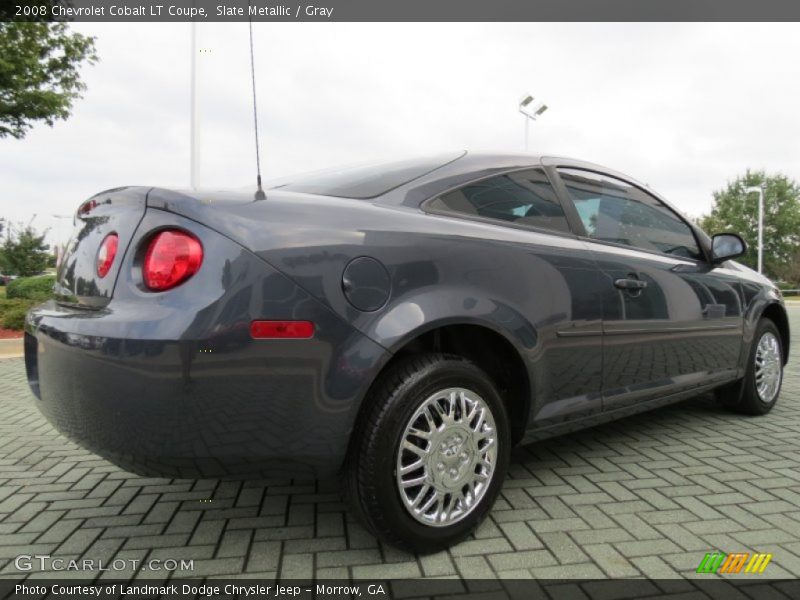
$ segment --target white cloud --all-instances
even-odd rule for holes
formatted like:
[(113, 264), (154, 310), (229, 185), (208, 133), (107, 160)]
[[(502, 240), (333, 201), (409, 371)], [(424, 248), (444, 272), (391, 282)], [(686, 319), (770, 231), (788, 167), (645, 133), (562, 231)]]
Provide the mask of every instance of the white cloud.
[[(694, 216), (708, 210), (712, 191), (748, 167), (780, 171), (800, 180), (800, 123), (796, 117), (800, 83), (800, 26), (794, 24), (434, 24), (255, 23), (254, 28), (264, 178), (389, 156), (409, 155), (464, 148), (518, 152), (522, 150), (523, 119), (515, 110), (519, 97), (528, 90), (552, 108), (532, 128), (531, 151), (585, 158), (630, 174), (649, 184)], [(81, 200), (102, 189), (127, 183), (187, 187), (189, 172), (189, 24), (79, 24), (80, 30), (97, 36), (101, 63), (84, 71), (89, 88), (69, 121), (35, 129), (24, 141), (0, 140), (0, 198), (2, 217), (24, 221), (37, 212), (36, 225), (58, 227), (52, 213), (71, 213)], [(198, 25), (201, 72), (201, 185), (238, 188), (255, 180), (247, 23)]]

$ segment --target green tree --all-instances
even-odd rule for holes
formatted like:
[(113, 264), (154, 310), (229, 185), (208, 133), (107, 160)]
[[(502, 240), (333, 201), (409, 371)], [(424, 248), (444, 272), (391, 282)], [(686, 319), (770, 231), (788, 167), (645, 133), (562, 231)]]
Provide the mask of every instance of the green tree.
[(780, 266), (780, 268), (775, 272), (778, 278), (790, 284), (788, 287), (795, 289), (800, 289), (800, 247), (797, 247), (787, 262)]
[(782, 174), (768, 175), (763, 171), (748, 171), (727, 184), (724, 189), (715, 191), (711, 213), (701, 218), (700, 225), (709, 234), (731, 232), (740, 234), (748, 244), (748, 252), (739, 260), (752, 268), (757, 268), (758, 210), (758, 193), (745, 193), (746, 187), (765, 185), (764, 204), (763, 258), (765, 274), (778, 278), (793, 264), (800, 246), (800, 188), (797, 183)]
[(7, 231), (8, 224), (5, 218), (0, 218), (0, 273), (5, 273), (9, 270), (6, 262), (4, 249), (2, 245), (2, 241), (6, 238), (5, 233), (3, 233)]
[(70, 116), (74, 101), (79, 98), (86, 87), (80, 77), (79, 69), (82, 64), (96, 62), (94, 38), (70, 31), (66, 23), (28, 22), (7, 22), (0, 22), (0, 138), (9, 136), (19, 139), (23, 138), (36, 122), (43, 122), (52, 126), (57, 119), (65, 119)]
[(2, 247), (3, 263), (10, 274), (18, 275), (24, 277), (39, 274), (46, 268), (49, 255), (49, 247), (44, 241), (46, 233), (40, 234), (30, 225), (6, 238)]

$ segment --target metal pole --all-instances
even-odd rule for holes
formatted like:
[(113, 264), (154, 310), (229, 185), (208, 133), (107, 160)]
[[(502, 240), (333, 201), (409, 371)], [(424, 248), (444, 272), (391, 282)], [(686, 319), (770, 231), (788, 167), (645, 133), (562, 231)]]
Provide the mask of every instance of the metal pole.
[(193, 20), (191, 23), (191, 54), (190, 97), (190, 183), (191, 189), (197, 189), (198, 162), (197, 139), (197, 56), (196, 29), (196, 24)]
[(60, 264), (64, 249), (68, 240), (64, 241), (64, 231), (63, 227), (64, 223), (64, 219), (72, 219), (72, 216), (66, 215), (52, 214), (52, 217), (58, 219), (58, 240), (55, 246), (56, 256), (56, 266), (58, 267)]
[(764, 188), (762, 184), (759, 189), (758, 223), (758, 273), (761, 274), (763, 269), (763, 216), (764, 194)]
[(529, 123), (530, 119), (527, 115), (523, 115), (525, 120), (525, 139), (524, 148), (526, 153), (528, 152), (529, 148)]

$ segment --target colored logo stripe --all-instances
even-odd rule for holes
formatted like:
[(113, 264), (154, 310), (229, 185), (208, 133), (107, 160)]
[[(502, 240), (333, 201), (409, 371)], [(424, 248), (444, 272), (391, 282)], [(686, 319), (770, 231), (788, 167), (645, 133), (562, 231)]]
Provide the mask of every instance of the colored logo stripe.
[(696, 570), (697, 573), (716, 573), (726, 556), (724, 553), (707, 553)]
[(739, 573), (743, 567), (750, 553), (730, 553), (720, 569), (719, 573)]
[(756, 553), (751, 556), (749, 553), (733, 553), (727, 554), (720, 552), (706, 553), (696, 571), (697, 573), (712, 574), (710, 573), (729, 574), (737, 574), (741, 572), (744, 566), (744, 572), (754, 574), (759, 573), (763, 573), (773, 556), (772, 554)]
[(746, 573), (763, 573), (768, 563), (769, 563), (773, 556), (772, 554), (754, 554), (748, 565), (745, 570)]

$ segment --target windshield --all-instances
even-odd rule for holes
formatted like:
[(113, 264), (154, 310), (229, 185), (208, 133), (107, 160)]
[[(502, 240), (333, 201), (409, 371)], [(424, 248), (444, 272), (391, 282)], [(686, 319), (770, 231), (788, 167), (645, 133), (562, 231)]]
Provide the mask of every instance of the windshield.
[(463, 156), (466, 152), (459, 152), (393, 162), (355, 166), (297, 176), (289, 183), (274, 186), (270, 189), (276, 189), (330, 196), (360, 199), (374, 198), (433, 171)]

